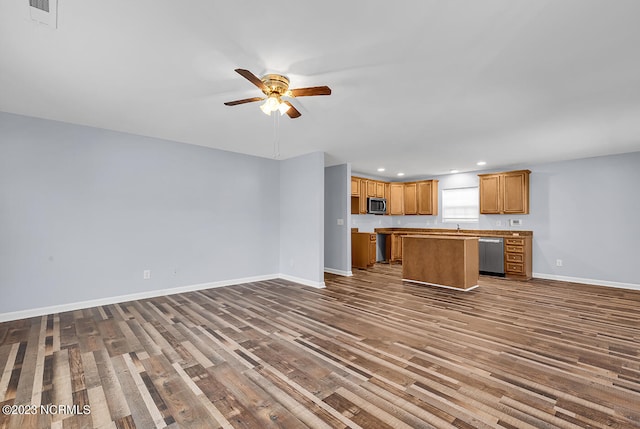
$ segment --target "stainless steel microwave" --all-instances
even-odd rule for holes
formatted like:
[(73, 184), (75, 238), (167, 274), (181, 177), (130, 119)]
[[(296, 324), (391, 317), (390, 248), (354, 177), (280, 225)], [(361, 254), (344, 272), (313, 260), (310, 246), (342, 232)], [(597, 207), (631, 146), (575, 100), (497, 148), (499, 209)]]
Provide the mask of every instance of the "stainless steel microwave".
[(386, 205), (387, 203), (385, 198), (376, 198), (370, 197), (368, 199), (367, 212), (370, 214), (378, 214), (378, 215), (386, 213)]

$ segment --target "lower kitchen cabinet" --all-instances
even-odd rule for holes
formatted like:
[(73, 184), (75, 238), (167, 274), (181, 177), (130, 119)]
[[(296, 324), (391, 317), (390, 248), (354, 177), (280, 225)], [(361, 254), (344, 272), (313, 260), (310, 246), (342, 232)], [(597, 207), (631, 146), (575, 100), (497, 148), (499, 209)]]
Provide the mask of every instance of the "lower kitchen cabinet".
[(531, 237), (509, 237), (504, 239), (504, 257), (505, 277), (523, 279), (530, 279), (532, 276), (532, 244)]
[(391, 234), (387, 240), (388, 254), (388, 258), (389, 262), (402, 262), (402, 235), (398, 234)]
[(367, 268), (373, 266), (376, 261), (376, 233), (352, 232), (352, 267), (357, 268)]

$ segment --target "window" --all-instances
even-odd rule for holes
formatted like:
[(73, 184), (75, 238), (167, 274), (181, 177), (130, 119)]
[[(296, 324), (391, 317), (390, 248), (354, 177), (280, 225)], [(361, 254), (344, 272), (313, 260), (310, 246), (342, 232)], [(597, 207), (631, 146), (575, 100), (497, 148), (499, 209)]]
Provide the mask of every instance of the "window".
[(468, 222), (478, 222), (479, 212), (479, 198), (478, 187), (465, 188), (447, 189), (442, 191), (442, 210), (443, 222), (453, 222), (457, 223)]

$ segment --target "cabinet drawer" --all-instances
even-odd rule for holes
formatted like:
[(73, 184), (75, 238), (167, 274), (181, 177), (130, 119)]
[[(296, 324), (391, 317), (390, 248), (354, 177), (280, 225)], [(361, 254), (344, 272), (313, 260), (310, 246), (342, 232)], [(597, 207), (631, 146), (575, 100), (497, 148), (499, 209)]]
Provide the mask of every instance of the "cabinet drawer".
[(507, 245), (505, 248), (506, 252), (511, 253), (524, 253), (524, 248), (523, 246), (519, 246)]
[(522, 238), (506, 238), (505, 240), (505, 244), (510, 245), (514, 245), (523, 246), (524, 244), (524, 239)]
[(507, 262), (516, 262), (523, 263), (524, 261), (524, 254), (522, 253), (508, 253), (507, 252), (506, 257)]
[(506, 273), (520, 274), (524, 274), (525, 272), (524, 268), (524, 264), (520, 263), (516, 263), (508, 262), (506, 265)]

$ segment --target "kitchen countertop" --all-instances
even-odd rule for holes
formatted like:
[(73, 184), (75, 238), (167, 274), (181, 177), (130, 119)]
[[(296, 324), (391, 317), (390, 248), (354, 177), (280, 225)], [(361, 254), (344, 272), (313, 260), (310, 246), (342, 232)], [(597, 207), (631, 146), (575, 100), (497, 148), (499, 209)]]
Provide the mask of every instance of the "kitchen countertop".
[(487, 237), (494, 237), (533, 236), (533, 231), (521, 230), (479, 230), (461, 229), (459, 232), (455, 229), (423, 228), (407, 228), (396, 227), (392, 228), (375, 228), (375, 233), (382, 234), (390, 234), (394, 233), (399, 234), (418, 234), (458, 236)]

